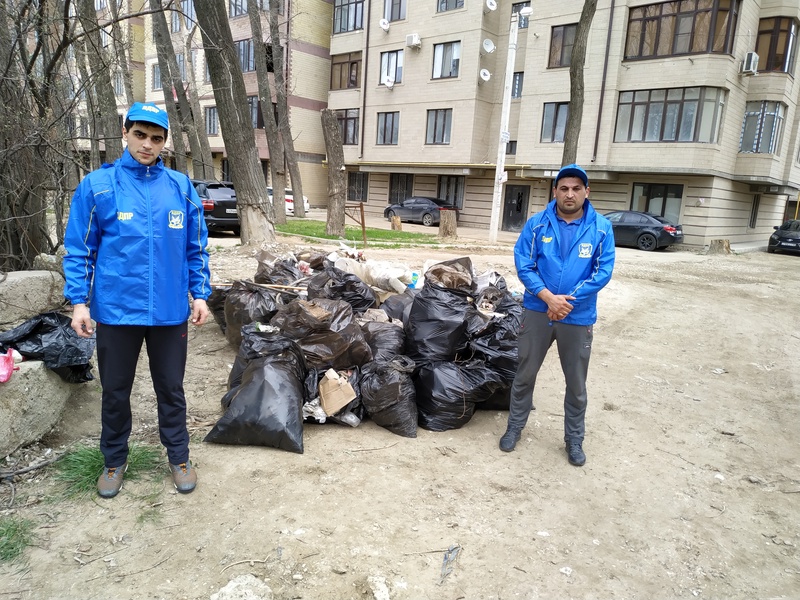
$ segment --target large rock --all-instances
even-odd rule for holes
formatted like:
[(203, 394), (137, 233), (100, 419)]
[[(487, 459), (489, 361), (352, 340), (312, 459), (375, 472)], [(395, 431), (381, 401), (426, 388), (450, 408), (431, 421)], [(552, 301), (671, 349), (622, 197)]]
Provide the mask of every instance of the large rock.
[(63, 289), (65, 280), (59, 272), (47, 270), (37, 271), (15, 271), (7, 273), (7, 278), (0, 283), (0, 331), (10, 330), (26, 321), (35, 315), (59, 309), (64, 304)]
[(6, 456), (18, 448), (37, 441), (50, 431), (59, 421), (67, 401), (82, 384), (67, 383), (40, 361), (22, 361), (19, 371), (14, 371), (9, 381), (0, 384), (0, 457)]

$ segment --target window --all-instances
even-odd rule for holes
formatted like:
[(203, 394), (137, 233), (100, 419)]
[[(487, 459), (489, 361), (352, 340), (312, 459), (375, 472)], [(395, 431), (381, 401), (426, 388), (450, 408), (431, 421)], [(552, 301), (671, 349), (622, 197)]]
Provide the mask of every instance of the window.
[(437, 12), (444, 12), (464, 7), (464, 0), (439, 0), (437, 7)]
[(452, 114), (452, 109), (427, 110), (427, 123), (426, 144), (450, 144)]
[(740, 146), (740, 153), (763, 153), (778, 154), (781, 139), (782, 127), (784, 116), (784, 105), (778, 102), (747, 102), (742, 130)]
[(181, 7), (184, 14), (184, 21), (186, 29), (189, 30), (193, 27), (196, 21), (196, 15), (193, 0), (182, 0)]
[(181, 28), (181, 16), (180, 12), (176, 11), (171, 11), (170, 27), (171, 33), (180, 32)]
[(760, 20), (757, 40), (756, 51), (759, 57), (759, 71), (783, 72), (792, 74), (794, 70), (796, 53), (798, 22), (790, 18), (770, 18)]
[(402, 82), (403, 64), (403, 50), (386, 52), (381, 53), (381, 63), (379, 84), (384, 86), (388, 79), (394, 83), (398, 83)]
[(379, 145), (394, 145), (398, 144), (399, 121), (399, 112), (389, 112), (385, 113), (378, 113), (378, 122), (377, 139), (376, 143)]
[(680, 222), (680, 214), (683, 186), (675, 184), (656, 184), (634, 183), (631, 210), (651, 213), (662, 216), (674, 223)]
[(689, 142), (716, 143), (724, 104), (724, 91), (717, 88), (700, 87), (620, 92), (614, 142)]
[(152, 90), (158, 90), (162, 89), (162, 86), (160, 70), (160, 65), (156, 62), (152, 67)]
[(521, 98), (522, 94), (523, 83), (524, 77), (524, 72), (515, 72), (513, 75), (512, 89), (511, 94), (511, 98), (517, 99)]
[(114, 88), (116, 96), (124, 96), (125, 92), (124, 85), (124, 80), (122, 72), (116, 71), (114, 78)]
[(577, 24), (570, 24), (561, 26), (553, 27), (551, 41), (548, 68), (565, 67), (570, 66), (575, 37), (577, 30)]
[(739, 0), (681, 0), (637, 7), (630, 10), (625, 53), (625, 59), (636, 59), (675, 55), (705, 53), (716, 53), (731, 54), (733, 50)]
[(517, 147), (517, 141), (515, 140), (511, 140), (506, 143), (506, 155), (516, 155)]
[(187, 81), (185, 56), (184, 53), (176, 53), (175, 56), (178, 67), (181, 80), (183, 82)]
[(459, 72), (460, 54), (460, 42), (449, 42), (451, 43), (437, 44), (434, 45), (433, 70), (432, 79), (458, 77)]
[(368, 173), (364, 172), (350, 172), (348, 175), (348, 201), (359, 202), (366, 202), (368, 198)]
[(396, 21), (406, 18), (406, 0), (384, 0), (384, 17), (389, 21)]
[(444, 176), (439, 176), (437, 197), (443, 200), (459, 209), (463, 208), (463, 203), (465, 180), (464, 176)]
[(205, 107), (205, 127), (207, 135), (218, 135), (218, 116), (216, 107)]
[(254, 52), (254, 47), (251, 39), (236, 41), (234, 44), (235, 45), (242, 72), (250, 72), (255, 71)]
[(397, 173), (391, 173), (389, 183), (389, 193), (388, 204), (399, 203), (413, 195), (413, 174)]
[(111, 43), (111, 35), (109, 31), (105, 27), (101, 27), (100, 30), (101, 43), (102, 47), (107, 48)]
[(544, 143), (563, 143), (569, 108), (569, 102), (563, 102), (559, 103), (545, 103), (544, 106), (541, 136), (540, 142)]
[(362, 60), (362, 52), (355, 52), (353, 53), (336, 55), (332, 56), (331, 75), (330, 89), (333, 90), (356, 88), (360, 88), (360, 75)]
[(363, 29), (363, 0), (334, 0), (333, 34)]
[(107, 5), (107, 1), (105, 0), (95, 0), (94, 3), (94, 7), (96, 11), (98, 11), (106, 7)]
[(264, 129), (264, 123), (261, 108), (261, 104), (258, 96), (249, 96), (247, 99), (248, 103), (248, 107), (251, 117), (252, 125), (254, 129)]
[(247, 4), (247, 0), (228, 0), (229, 8), (229, 17), (235, 17), (247, 14), (248, 7)]
[(345, 109), (335, 111), (337, 119), (339, 123), (343, 145), (357, 145), (359, 141), (359, 109)]
[[(512, 14), (518, 14), (523, 8), (530, 7), (531, 5), (530, 1), (529, 1), (512, 4)], [(518, 24), (518, 28), (521, 29), (528, 28), (529, 16), (519, 16)]]
[(754, 194), (753, 199), (750, 216), (748, 227), (751, 229), (755, 228), (757, 224), (757, 219), (760, 203), (761, 198), (760, 194)]

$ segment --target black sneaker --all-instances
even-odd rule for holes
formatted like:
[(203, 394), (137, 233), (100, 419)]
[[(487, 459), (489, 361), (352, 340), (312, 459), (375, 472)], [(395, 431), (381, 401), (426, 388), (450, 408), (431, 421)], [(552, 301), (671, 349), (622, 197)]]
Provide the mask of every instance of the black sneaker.
[(582, 442), (578, 441), (571, 441), (566, 443), (566, 449), (568, 456), (569, 463), (575, 466), (583, 466), (586, 461), (586, 456), (582, 449)]
[(508, 427), (506, 433), (500, 438), (499, 447), (502, 451), (507, 452), (513, 451), (521, 436), (521, 428), (515, 427)]

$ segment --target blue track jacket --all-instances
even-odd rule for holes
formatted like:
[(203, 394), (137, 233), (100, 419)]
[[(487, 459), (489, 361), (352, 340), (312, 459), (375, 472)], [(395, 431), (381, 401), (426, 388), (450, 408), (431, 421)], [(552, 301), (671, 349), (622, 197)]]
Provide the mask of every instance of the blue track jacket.
[(584, 215), (566, 259), (562, 261), (560, 247), (560, 231), (556, 214), (556, 201), (552, 200), (544, 210), (532, 216), (526, 223), (515, 246), (514, 253), (518, 277), (525, 288), (523, 303), (527, 309), (547, 313), (547, 304), (535, 295), (545, 288), (557, 295), (561, 294), (574, 296), (576, 300), (570, 301), (574, 308), (566, 318), (559, 322), (576, 325), (592, 325), (597, 320), (596, 305), (597, 293), (610, 281), (615, 260), (615, 249), (613, 231), (610, 221), (596, 212), (587, 198), (584, 205)]
[(191, 313), (188, 295), (205, 301), (211, 292), (206, 229), (201, 201), (187, 176), (164, 167), (160, 158), (151, 166), (142, 165), (133, 158), (126, 149), (120, 159), (88, 174), (80, 183), (73, 196), (65, 238), (66, 254), (63, 264), (66, 281), (64, 295), (72, 304), (88, 303), (94, 321), (110, 325), (168, 326), (186, 322)]

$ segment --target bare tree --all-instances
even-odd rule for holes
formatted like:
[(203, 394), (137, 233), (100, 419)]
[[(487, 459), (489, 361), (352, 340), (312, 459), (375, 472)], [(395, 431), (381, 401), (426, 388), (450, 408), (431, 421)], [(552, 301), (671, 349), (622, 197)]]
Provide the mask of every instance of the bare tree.
[(129, 48), (131, 42), (123, 37), (120, 25), (120, 21), (119, 4), (117, 0), (112, 0), (108, 3), (112, 17), (111, 23), (112, 31), (112, 39), (120, 74), (122, 75), (127, 106), (130, 107), (135, 101), (133, 90), (133, 79), (130, 67)]
[(570, 65), (570, 101), (564, 137), (564, 146), (562, 156), (562, 165), (575, 163), (577, 159), (577, 152), (582, 119), (584, 100), (584, 79), (583, 75), (588, 37), (594, 15), (596, 10), (597, 0), (585, 0), (579, 23), (577, 27)]
[(196, 15), (201, 31), (206, 58), (216, 101), (222, 135), (228, 154), (233, 182), (236, 188), (241, 224), (241, 241), (247, 245), (259, 245), (265, 242), (273, 242), (275, 238), (274, 226), (267, 216), (267, 187), (261, 170), (250, 116), (247, 105), (246, 91), (228, 20), (226, 3), (213, 0), (195, 0)]
[(329, 109), (323, 109), (321, 113), (322, 127), (327, 156), (329, 197), (326, 230), (327, 235), (344, 236), (346, 190), (344, 155), (339, 123), (334, 112)]
[(192, 49), (192, 39), (198, 27), (192, 21), (192, 26), (187, 36), (185, 44), (185, 59), (187, 67), (187, 80), (186, 93), (192, 116), (187, 122), (187, 133), (190, 138), (196, 137), (199, 148), (199, 154), (193, 149), (192, 155), (193, 173), (195, 178), (207, 180), (214, 178), (213, 159), (206, 133), (198, 124), (204, 123), (203, 116), (203, 111), (199, 101), (194, 75), (195, 73)]

